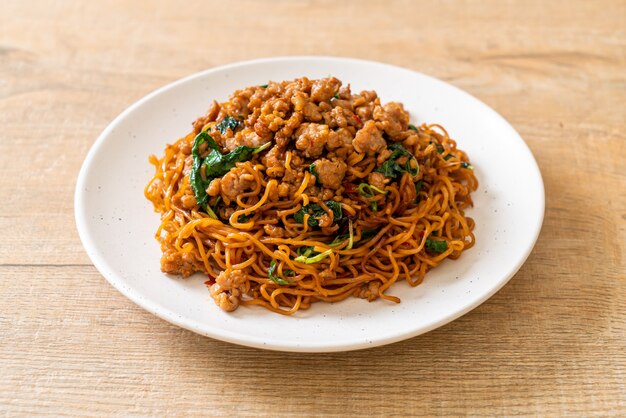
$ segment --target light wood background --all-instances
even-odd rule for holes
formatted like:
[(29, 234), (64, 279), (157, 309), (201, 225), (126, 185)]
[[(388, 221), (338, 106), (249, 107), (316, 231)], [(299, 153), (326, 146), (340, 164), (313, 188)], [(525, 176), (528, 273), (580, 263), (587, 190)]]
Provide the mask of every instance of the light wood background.
[[(0, 1), (0, 225), (4, 238), (0, 242), (0, 415), (104, 415), (327, 416), (490, 415), (623, 415), (626, 411), (626, 120), (626, 1), (319, 1), (163, 2), (9, 1)], [(81, 247), (74, 224), (73, 193), (79, 166), (98, 134), (123, 109), (157, 87), (194, 72), (222, 64), (260, 57), (307, 54), (337, 55), (377, 60), (413, 69), (444, 79), (480, 98), (507, 118), (527, 141), (539, 164), (545, 181), (547, 205), (543, 230), (531, 257), (509, 284), (482, 306), (447, 326), (407, 341), (364, 351), (317, 355), (268, 352), (223, 343), (182, 330), (144, 312), (112, 288), (93, 267)]]

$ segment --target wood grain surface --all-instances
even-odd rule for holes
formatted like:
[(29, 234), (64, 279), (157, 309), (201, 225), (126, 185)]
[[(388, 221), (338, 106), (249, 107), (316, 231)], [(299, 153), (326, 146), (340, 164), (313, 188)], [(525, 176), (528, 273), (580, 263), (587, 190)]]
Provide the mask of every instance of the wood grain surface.
[[(506, 415), (557, 416), (625, 415), (626, 406), (626, 2), (622, 1), (242, 1), (236, 2), (2, 1), (0, 7), (0, 227), (6, 237), (0, 243), (0, 415), (185, 416), (354, 416)], [(91, 264), (80, 244), (74, 224), (73, 195), (78, 169), (99, 132), (126, 107), (155, 88), (194, 72), (222, 64), (260, 57), (306, 54), (347, 56), (387, 62), (433, 75), (470, 92), (506, 117), (529, 144), (541, 168), (547, 191), (544, 228), (532, 255), (516, 276), (494, 297), (464, 317), (430, 333), (392, 345), (355, 352), (326, 354), (293, 354), (263, 351), (220, 342), (177, 328), (145, 312), (112, 288)]]

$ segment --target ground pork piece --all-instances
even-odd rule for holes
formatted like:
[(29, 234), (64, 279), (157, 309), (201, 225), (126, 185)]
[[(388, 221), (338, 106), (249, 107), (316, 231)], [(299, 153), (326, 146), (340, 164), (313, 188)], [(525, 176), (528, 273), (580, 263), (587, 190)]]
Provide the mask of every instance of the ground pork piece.
[(311, 99), (318, 102), (328, 101), (338, 92), (341, 85), (341, 81), (334, 77), (317, 80), (313, 82), (311, 90)]
[(378, 165), (382, 165), (393, 153), (389, 148), (386, 148), (379, 152), (379, 153), (377, 157), (377, 163)]
[(193, 129), (196, 134), (200, 133), (202, 129), (208, 122), (215, 121), (217, 116), (220, 111), (220, 107), (219, 103), (214, 100), (210, 107), (205, 115), (197, 119), (193, 124)]
[(186, 155), (190, 155), (192, 151), (192, 149), (193, 141), (190, 141), (186, 140), (184, 141), (180, 141), (178, 147), (181, 152)]
[(238, 307), (240, 300), (240, 296), (249, 276), (241, 270), (234, 269), (232, 270), (226, 270), (220, 273), (216, 279), (214, 284), (210, 286), (210, 293), (217, 305), (222, 309), (226, 311), (233, 311)]
[(284, 125), (284, 120), (290, 108), (290, 103), (286, 99), (280, 98), (273, 98), (265, 102), (261, 108), (261, 114), (260, 119), (273, 131), (278, 130), (279, 126)]
[(349, 100), (336, 99), (332, 101), (335, 108), (339, 107), (352, 112), (353, 111), (353, 107), (351, 101)]
[(350, 84), (346, 84), (348, 85), (343, 86), (339, 89), (338, 94), (341, 99), (350, 99), (352, 95), (351, 94), (351, 89)]
[(274, 94), (274, 90), (277, 83), (270, 82), (267, 88), (256, 88), (249, 100), (247, 106), (250, 111), (254, 110), (256, 108), (260, 108), (264, 102), (270, 98)]
[(375, 107), (371, 104), (367, 104), (357, 107), (355, 110), (355, 114), (362, 120), (367, 120), (372, 119), (373, 107)]
[(404, 109), (402, 103), (390, 102), (382, 106), (376, 106), (373, 111), (373, 116), (375, 120), (381, 123), (383, 129), (389, 137), (395, 140), (401, 140), (406, 137), (405, 132), (408, 129), (409, 115)]
[(218, 307), (227, 312), (231, 312), (235, 310), (239, 305), (240, 300), (239, 297), (238, 292), (219, 292), (219, 286), (213, 284), (210, 289), (211, 296), (213, 297), (214, 301)]
[(301, 125), (303, 118), (303, 114), (301, 113), (294, 112), (291, 116), (285, 123), (279, 131), (275, 134), (274, 139), (276, 143), (281, 149), (285, 149), (290, 141), (291, 142), (294, 131)]
[(227, 270), (221, 272), (216, 279), (215, 284), (219, 285), (222, 291), (226, 291), (234, 289), (239, 289), (248, 279), (247, 274), (241, 270), (237, 269)]
[(347, 110), (341, 107), (334, 107), (330, 112), (325, 114), (325, 118), (328, 125), (332, 127), (337, 127), (344, 128), (348, 126), (348, 119), (354, 118), (354, 114), (349, 110)]
[(220, 182), (221, 193), (223, 198), (227, 198), (228, 201), (233, 200), (239, 195), (254, 188), (255, 184), (254, 177), (242, 169), (235, 167), (223, 176)]
[(368, 176), (368, 182), (369, 184), (378, 188), (382, 190), (384, 190), (385, 187), (389, 180), (384, 174), (377, 172), (371, 172)]
[(285, 90), (285, 96), (291, 97), (296, 95), (300, 93), (306, 93), (307, 97), (311, 89), (312, 81), (305, 77), (302, 77), (287, 83), (284, 88)]
[(308, 101), (308, 96), (304, 93), (300, 91), (295, 91), (292, 96), (290, 100), (294, 107), (293, 111), (297, 112), (301, 112), (305, 109), (304, 108)]
[(280, 238), (284, 237), (285, 231), (282, 227), (279, 227), (274, 225), (266, 224), (263, 228), (266, 233), (271, 237), (276, 238)]
[(290, 185), (286, 183), (280, 183), (277, 189), (279, 198), (280, 197), (285, 197), (289, 196), (290, 192)]
[(255, 131), (249, 128), (244, 128), (243, 130), (239, 131), (231, 138), (226, 138), (224, 141), (224, 146), (231, 151), (240, 146), (244, 145), (250, 147), (256, 147), (262, 145), (268, 141), (261, 137), (255, 132)]
[(164, 252), (161, 258), (161, 269), (164, 273), (173, 274), (180, 274), (184, 277), (187, 277), (199, 270), (195, 266), (195, 258), (191, 252), (179, 252), (173, 249), (171, 249)]
[(231, 207), (220, 207), (217, 214), (220, 219), (230, 219), (230, 218), (235, 211), (235, 209)]
[(255, 93), (256, 89), (255, 87), (247, 87), (247, 88), (240, 90), (235, 91), (230, 97), (230, 102), (232, 106), (231, 110), (235, 110), (237, 114), (241, 114), (245, 113), (249, 103), (251, 96)]
[(284, 173), (285, 155), (278, 146), (274, 146), (263, 156), (261, 160), (267, 171), (269, 171), (268, 175), (271, 177), (281, 177)]
[(180, 199), (181, 204), (187, 209), (191, 209), (196, 206), (196, 202), (195, 198), (193, 194), (184, 194)]
[(386, 147), (386, 143), (381, 133), (376, 126), (375, 122), (370, 120), (365, 123), (363, 127), (356, 134), (352, 144), (357, 152), (368, 154), (374, 154)]
[(379, 290), (381, 282), (377, 280), (374, 280), (357, 288), (354, 293), (356, 297), (366, 299), (371, 302), (379, 297)]
[(378, 97), (377, 92), (373, 90), (369, 91), (365, 90), (363, 91), (361, 91), (359, 95), (367, 102), (374, 102)]
[(213, 196), (214, 197), (219, 195), (221, 190), (221, 180), (220, 178), (216, 178), (212, 180), (211, 181), (205, 191), (209, 196)]
[(314, 164), (317, 180), (325, 187), (335, 190), (340, 187), (344, 178), (347, 168), (346, 164), (343, 161), (337, 160), (332, 161), (324, 158), (318, 160), (313, 163)]
[(318, 218), (318, 223), (321, 228), (323, 228), (328, 227), (332, 225), (333, 221), (329, 215), (327, 214), (325, 214)]
[(317, 122), (321, 121), (323, 117), (319, 110), (318, 106), (314, 103), (309, 101), (304, 105), (303, 109), (303, 113), (305, 120), (313, 122)]
[(330, 131), (327, 125), (311, 123), (303, 123), (296, 132), (297, 139), (296, 144), (296, 148), (302, 151), (306, 157), (317, 157), (321, 154), (328, 139)]
[(254, 130), (258, 136), (265, 138), (269, 138), (271, 137), (273, 133), (266, 123), (264, 123), (260, 116), (254, 124)]
[[(320, 193), (318, 195), (320, 199), (326, 201), (332, 199), (335, 193), (334, 190), (327, 188), (322, 188)], [(322, 226), (321, 224), (320, 222), (320, 226)]]
[(330, 132), (329, 138), (327, 143), (326, 148), (330, 151), (334, 150), (343, 146), (347, 146), (351, 145), (354, 136), (352, 132), (348, 129), (345, 128), (341, 128), (336, 131)]
[(331, 280), (336, 278), (336, 274), (334, 270), (329, 269), (325, 269), (321, 271), (319, 275), (321, 280), (323, 285), (326, 281)]

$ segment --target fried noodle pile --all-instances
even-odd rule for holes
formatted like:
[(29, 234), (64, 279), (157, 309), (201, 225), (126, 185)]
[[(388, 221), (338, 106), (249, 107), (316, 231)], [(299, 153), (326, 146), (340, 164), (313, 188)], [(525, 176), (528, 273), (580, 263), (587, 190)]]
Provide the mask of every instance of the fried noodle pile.
[(375, 91), (365, 91), (355, 94), (336, 77), (314, 80), (305, 78), (250, 87), (234, 92), (227, 103), (212, 103), (207, 113), (193, 123), (193, 131), (166, 148), (163, 157), (149, 157), (156, 170), (144, 193), (162, 217), (156, 236), (162, 248), (161, 270), (186, 277), (198, 272), (210, 276), (206, 283), (217, 306), (229, 312), (241, 305), (260, 305), (280, 314), (292, 314), (318, 301), (335, 302), (353, 296), (371, 301), (379, 298), (398, 303), (401, 299), (388, 293), (395, 281), (404, 280), (414, 287), (423, 281), (426, 272), (448, 258), (455, 259), (474, 244), (474, 221), (463, 213), (473, 203), (469, 194), (479, 186), (467, 156), (439, 125), (412, 126), (401, 102), (382, 104)]

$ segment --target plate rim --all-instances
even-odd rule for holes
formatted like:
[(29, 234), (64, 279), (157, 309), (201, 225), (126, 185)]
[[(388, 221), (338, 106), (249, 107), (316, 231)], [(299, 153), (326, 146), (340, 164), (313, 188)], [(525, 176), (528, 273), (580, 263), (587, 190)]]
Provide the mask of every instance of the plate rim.
[[(152, 91), (127, 107), (106, 126), (91, 146), (79, 170), (74, 193), (74, 209), (76, 228), (84, 249), (93, 264), (102, 276), (118, 291), (137, 305), (156, 316), (172, 324), (199, 334), (230, 343), (269, 350), (295, 352), (336, 352), (366, 349), (398, 342), (424, 334), (451, 322), (468, 313), (488, 300), (504, 286), (519, 270), (530, 256), (541, 232), (545, 215), (545, 188), (541, 171), (533, 154), (528, 145), (510, 123), (496, 111), (476, 97), (454, 85), (418, 71), (382, 62), (346, 57), (314, 55), (270, 57), (241, 61), (214, 67), (194, 73), (166, 84)], [(269, 342), (263, 338), (215, 328), (205, 324), (204, 328), (196, 325), (196, 321), (186, 319), (156, 302), (146, 299), (138, 292), (124, 284), (124, 280), (111, 271), (106, 260), (95, 252), (96, 242), (88, 231), (88, 223), (84, 201), (86, 197), (84, 193), (88, 170), (107, 138), (121, 121), (148, 101), (166, 91), (196, 79), (206, 77), (213, 73), (241, 67), (278, 62), (295, 62), (319, 60), (378, 66), (419, 75), (436, 84), (442, 84), (469, 99), (493, 118), (503, 123), (510, 130), (511, 138), (523, 146), (529, 156), (538, 181), (537, 205), (540, 209), (532, 238), (515, 265), (509, 268), (510, 272), (494, 283), (489, 292), (484, 293), (462, 309), (453, 311), (427, 326), (368, 341), (351, 343), (326, 341), (322, 343), (308, 343), (304, 345), (296, 341), (283, 339)]]

